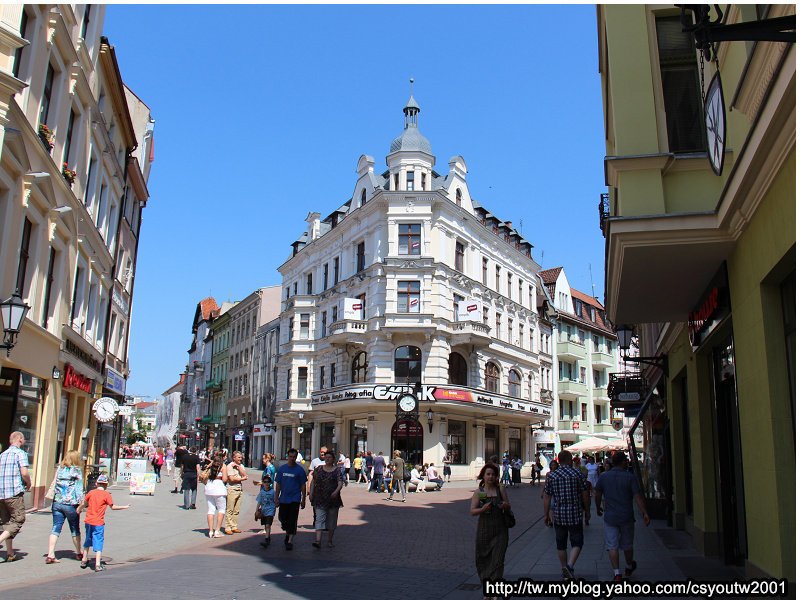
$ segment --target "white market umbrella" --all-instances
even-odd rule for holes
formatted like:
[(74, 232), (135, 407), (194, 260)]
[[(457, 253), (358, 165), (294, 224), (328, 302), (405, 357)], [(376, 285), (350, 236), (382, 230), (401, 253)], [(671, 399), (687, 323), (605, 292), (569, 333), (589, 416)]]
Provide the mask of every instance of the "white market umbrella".
[(566, 449), (571, 452), (595, 452), (603, 450), (607, 447), (609, 441), (593, 437), (587, 437), (579, 442), (567, 447)]

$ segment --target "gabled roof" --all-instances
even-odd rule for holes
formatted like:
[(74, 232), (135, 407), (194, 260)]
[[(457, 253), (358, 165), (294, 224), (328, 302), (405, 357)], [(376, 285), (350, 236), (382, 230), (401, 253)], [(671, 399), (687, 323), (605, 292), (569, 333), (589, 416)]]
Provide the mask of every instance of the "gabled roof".
[(208, 297), (200, 301), (199, 305), (201, 312), (203, 320), (208, 320), (220, 313), (219, 312), (219, 307), (213, 297)]
[(580, 300), (585, 303), (592, 305), (601, 310), (605, 310), (604, 309), (603, 305), (595, 298), (577, 290), (573, 288), (570, 288), (572, 297)]
[(540, 271), (540, 275), (545, 285), (550, 285), (555, 284), (558, 277), (563, 270), (563, 266)]

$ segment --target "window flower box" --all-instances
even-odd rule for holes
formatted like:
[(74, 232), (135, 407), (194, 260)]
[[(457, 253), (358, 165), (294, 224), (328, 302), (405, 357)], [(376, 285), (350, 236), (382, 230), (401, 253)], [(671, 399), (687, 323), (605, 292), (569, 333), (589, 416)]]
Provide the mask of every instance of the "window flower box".
[(65, 162), (62, 167), (62, 174), (65, 179), (71, 188), (77, 176), (77, 171), (69, 169), (68, 164)]
[(52, 130), (45, 124), (40, 124), (38, 130), (38, 134), (43, 144), (49, 153), (54, 147), (54, 134)]

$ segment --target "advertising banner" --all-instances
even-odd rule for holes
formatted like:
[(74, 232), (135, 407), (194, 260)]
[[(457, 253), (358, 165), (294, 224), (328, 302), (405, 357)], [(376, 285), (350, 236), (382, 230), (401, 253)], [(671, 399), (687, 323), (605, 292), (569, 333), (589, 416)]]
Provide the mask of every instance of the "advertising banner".
[(144, 474), (147, 470), (147, 460), (143, 459), (120, 459), (118, 463), (118, 468), (117, 483), (130, 481), (134, 474)]
[(475, 321), (480, 322), (482, 319), (482, 306), (480, 302), (475, 300), (458, 301), (457, 316), (459, 322), (464, 321)]
[(362, 299), (352, 298), (344, 298), (344, 320), (364, 320), (364, 307)]
[(105, 387), (119, 394), (124, 395), (125, 393), (126, 382), (123, 376), (118, 372), (110, 367), (106, 367), (106, 380)]
[(111, 458), (99, 458), (98, 463), (100, 465), (99, 470), (100, 474), (103, 474), (110, 477), (110, 472)]
[(156, 484), (156, 475), (153, 473), (133, 473), (129, 481), (129, 488), (130, 494), (145, 494), (154, 495)]

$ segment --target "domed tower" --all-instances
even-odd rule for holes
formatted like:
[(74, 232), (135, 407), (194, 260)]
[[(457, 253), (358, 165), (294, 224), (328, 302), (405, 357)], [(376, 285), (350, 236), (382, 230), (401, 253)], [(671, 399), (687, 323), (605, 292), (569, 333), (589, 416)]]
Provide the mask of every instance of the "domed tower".
[(430, 190), (432, 182), (432, 169), (435, 164), (435, 158), (432, 152), (430, 142), (423, 136), (418, 127), (420, 108), (413, 96), (413, 79), (409, 80), (412, 87), (410, 98), (403, 109), (404, 117), (404, 132), (392, 141), (386, 160), (389, 171), (389, 191), (413, 191)]

